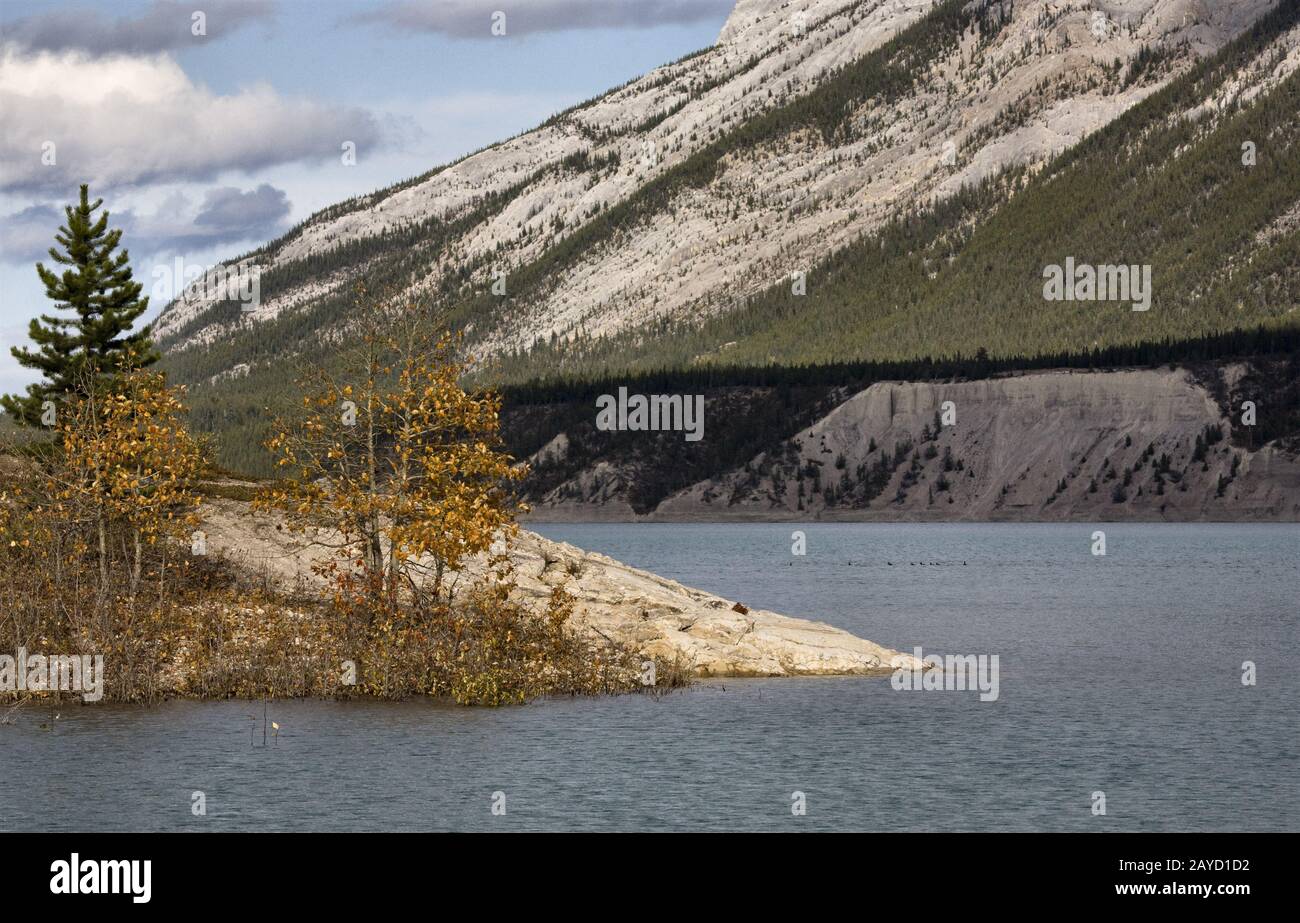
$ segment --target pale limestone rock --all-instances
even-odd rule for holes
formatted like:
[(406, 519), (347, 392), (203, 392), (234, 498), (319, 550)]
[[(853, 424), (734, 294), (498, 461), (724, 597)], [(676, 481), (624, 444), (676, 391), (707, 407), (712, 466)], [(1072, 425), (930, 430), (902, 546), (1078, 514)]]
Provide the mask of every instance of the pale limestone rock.
[[(558, 584), (575, 597), (574, 628), (623, 645), (661, 662), (676, 661), (699, 676), (773, 676), (889, 673), (896, 664), (910, 670), (921, 666), (913, 655), (899, 653), (823, 623), (793, 618), (758, 609), (738, 612), (734, 602), (628, 566), (608, 557), (524, 531), (512, 543), (511, 554), (520, 595), (529, 604), (543, 605)], [(321, 582), (310, 567), (329, 553), (292, 537), (277, 516), (253, 513), (244, 503), (219, 498), (206, 503), (203, 510), (207, 546), (210, 554), (224, 554), (238, 567), (263, 574), (284, 588), (301, 582), (320, 590)], [(452, 581), (459, 589), (483, 571), (481, 560), (465, 568), (460, 581)]]
[(628, 644), (655, 658), (670, 660), (680, 657), (700, 675), (740, 676), (826, 675), (859, 674), (888, 671), (895, 662), (912, 669), (918, 666), (913, 655), (901, 654), (823, 623), (794, 618), (759, 609), (737, 612), (734, 602), (628, 566), (606, 556), (523, 531), (515, 543), (513, 553), (521, 592), (540, 600), (546, 599), (554, 585), (561, 585), (578, 599), (574, 619), (581, 625), (609, 639)]
[[(1051, 4), (1016, 3), (1008, 26), (985, 45), (972, 33), (920, 78), (911, 93), (889, 103), (874, 100), (847, 117), (858, 128), (851, 140), (831, 146), (800, 138), (729, 155), (713, 184), (678, 191), (671, 204), (604, 245), (590, 249), (526, 303), (517, 303), (491, 329), (475, 330), (477, 354), (488, 356), (581, 331), (590, 336), (631, 331), (657, 318), (696, 318), (724, 311), (814, 258), (873, 232), (891, 217), (1015, 165), (1036, 165), (1103, 127), (1276, 6), (1276, 0), (1213, 3), (1206, 0), (1065, 0)], [(509, 205), (470, 227), (406, 294), (417, 295), (489, 253), (504, 271), (526, 264), (604, 210), (618, 204), (733, 126), (811, 90), (837, 70), (884, 44), (931, 11), (933, 0), (740, 0), (714, 46), (678, 63), (668, 64), (537, 129), (483, 150), (400, 190), (360, 198), (356, 210), (332, 209), (315, 216), (265, 256), (264, 272), (415, 221), (463, 219), (487, 194), (526, 184)], [(1125, 89), (1080, 89), (1114, 59), (1129, 60), (1144, 46), (1181, 49), (1177, 66), (1154, 83)], [(1300, 64), (1299, 28), (1243, 69), (1228, 98), (1252, 98), (1273, 88)], [(199, 347), (231, 335), (231, 325), (215, 320), (180, 338), (180, 331), (212, 305), (199, 300), (169, 305), (156, 324), (156, 335), (172, 351)], [(349, 284), (345, 273), (304, 283), (272, 299), (243, 320), (255, 323), (314, 304)], [(585, 149), (594, 158), (619, 156), (618, 170), (560, 170), (562, 159)], [(1022, 124), (999, 127), (999, 115), (1023, 105), (1030, 109)], [(962, 150), (961, 160), (948, 168), (942, 161), (947, 146)], [(1104, 14), (1105, 29), (1096, 32), (1096, 15)], [(482, 265), (477, 283), (487, 282), (489, 269)]]

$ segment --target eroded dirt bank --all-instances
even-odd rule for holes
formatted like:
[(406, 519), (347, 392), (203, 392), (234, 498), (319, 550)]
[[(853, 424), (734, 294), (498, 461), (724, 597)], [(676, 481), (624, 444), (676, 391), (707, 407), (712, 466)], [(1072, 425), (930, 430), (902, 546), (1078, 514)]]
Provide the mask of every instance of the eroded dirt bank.
[[(742, 465), (672, 493), (648, 511), (636, 511), (627, 498), (639, 475), (637, 463), (606, 460), (582, 468), (534, 504), (534, 521), (925, 520), (997, 521), (1300, 521), (1300, 461), (1283, 440), (1252, 444), (1252, 436), (1279, 409), (1262, 395), (1256, 402), (1257, 430), (1242, 424), (1243, 407), (1233, 379), (1244, 371), (1229, 365), (1209, 387), (1186, 370), (1157, 369), (1104, 372), (1055, 371), (957, 383), (880, 382), (854, 394), (790, 438), (775, 437), (771, 446)], [(565, 442), (557, 439), (548, 449), (551, 464), (562, 462)]]

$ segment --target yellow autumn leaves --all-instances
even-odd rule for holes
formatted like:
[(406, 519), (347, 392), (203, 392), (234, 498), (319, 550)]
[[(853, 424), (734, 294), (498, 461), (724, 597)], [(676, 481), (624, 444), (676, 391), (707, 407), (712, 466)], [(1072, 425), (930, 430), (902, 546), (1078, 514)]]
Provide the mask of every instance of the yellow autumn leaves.
[[(360, 664), (359, 691), (382, 696), (445, 695), (463, 703), (504, 704), (554, 692), (592, 693), (630, 687), (636, 672), (623, 652), (596, 652), (568, 628), (572, 601), (560, 592), (538, 613), (515, 601), (503, 543), (514, 534), (517, 505), (511, 486), (526, 473), (502, 450), (499, 435), (500, 399), (494, 394), (472, 393), (460, 385), (468, 370), (455, 337), (435, 331), (417, 308), (392, 309), (363, 297), (358, 304), (355, 340), (334, 369), (313, 369), (306, 378), (301, 416), (278, 420), (268, 446), (285, 476), (254, 502), (257, 508), (285, 515), (292, 530), (337, 552), (315, 568), (330, 588), (338, 630)], [(461, 580), (461, 569), (471, 558), (486, 563), (473, 580)], [(457, 578), (458, 594), (448, 581)]]
[(66, 395), (53, 406), (52, 424), (24, 449), (0, 453), (9, 468), (0, 511), (0, 644), (25, 647), (34, 652), (51, 650), (104, 655), (109, 699), (148, 698), (156, 688), (174, 639), (184, 633), (184, 608), (178, 594), (188, 574), (188, 537), (196, 525), (196, 483), (202, 459), (201, 445), (188, 432), (180, 396), (156, 373), (130, 367), (110, 379), (86, 370), (79, 392)]
[[(108, 381), (97, 378), (59, 404), (49, 444), (22, 457), (20, 476), (7, 477), (0, 498), (0, 646), (106, 654), (109, 699), (150, 699), (163, 695), (435, 695), (470, 704), (501, 705), (550, 694), (595, 694), (639, 688), (639, 663), (630, 652), (581, 637), (571, 627), (574, 600), (561, 588), (536, 609), (519, 601), (506, 552), (519, 508), (512, 487), (526, 472), (501, 449), (498, 396), (466, 390), (457, 338), (436, 332), (422, 314), (391, 311), (372, 302), (360, 310), (355, 338), (330, 367), (310, 370), (296, 416), (278, 420), (267, 445), (284, 473), (252, 502), (253, 511), (282, 517), (290, 529), (335, 553), (314, 558), (326, 593), (309, 597), (261, 584), (199, 547), (201, 475), (207, 448), (189, 432), (182, 396), (157, 373), (132, 368)], [(355, 680), (340, 679), (344, 663), (354, 665)]]

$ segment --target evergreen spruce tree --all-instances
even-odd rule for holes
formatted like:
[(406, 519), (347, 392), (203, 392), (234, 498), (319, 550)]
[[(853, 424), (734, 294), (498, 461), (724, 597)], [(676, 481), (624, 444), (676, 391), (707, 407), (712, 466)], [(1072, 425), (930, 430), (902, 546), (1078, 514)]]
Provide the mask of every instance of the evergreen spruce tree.
[(101, 376), (113, 376), (129, 358), (137, 366), (150, 365), (158, 359), (146, 329), (130, 334), (131, 325), (147, 310), (148, 297), (140, 297), (142, 286), (133, 280), (126, 249), (115, 254), (123, 231), (108, 228), (108, 211), (94, 217), (103, 200), (88, 201), (88, 185), (80, 186), (80, 204), (65, 207), (66, 223), (55, 237), (63, 252), (49, 248), (51, 260), (66, 267), (61, 276), (38, 261), (36, 269), (58, 311), (72, 311), (73, 317), (44, 314), (30, 322), (28, 336), (37, 347), (35, 351), (15, 346), (10, 351), (23, 367), (40, 370), (45, 380), (28, 386), (26, 395), (0, 395), (0, 404), (14, 419), (33, 425), (40, 420), (43, 402), (84, 389), (88, 368)]

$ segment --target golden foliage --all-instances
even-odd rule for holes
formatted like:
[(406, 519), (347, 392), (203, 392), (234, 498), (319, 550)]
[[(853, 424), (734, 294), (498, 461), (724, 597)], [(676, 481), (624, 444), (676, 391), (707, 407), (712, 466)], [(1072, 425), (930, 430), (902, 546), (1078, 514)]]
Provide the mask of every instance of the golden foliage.
[(422, 605), (444, 594), (443, 577), (469, 557), (486, 551), (498, 536), (512, 534), (516, 507), (508, 486), (525, 475), (499, 447), (499, 396), (469, 393), (458, 384), (467, 367), (455, 356), (457, 340), (449, 335), (431, 336), (423, 319), (412, 313), (390, 324), (372, 304), (350, 367), (350, 381), (318, 369), (309, 375), (300, 418), (277, 422), (268, 446), (287, 478), (267, 489), (254, 506), (286, 513), (293, 528), (340, 552), (324, 573), (344, 596), (361, 593), (372, 602), (396, 603), (402, 594), (413, 594)]
[[(362, 290), (358, 298), (357, 326), (342, 376), (319, 368), (308, 373), (301, 413), (295, 420), (278, 420), (268, 444), (285, 476), (254, 501), (256, 508), (284, 513), (294, 531), (336, 551), (315, 568), (330, 586), (339, 642), (362, 666), (357, 692), (392, 698), (418, 693), (449, 697), (464, 704), (501, 705), (559, 692), (588, 693), (630, 688), (634, 675), (621, 652), (594, 651), (567, 626), (573, 600), (558, 592), (541, 613), (515, 602), (504, 545), (517, 531), (512, 484), (526, 474), (500, 449), (498, 396), (468, 392), (460, 385), (468, 365), (458, 357), (459, 339), (434, 330), (419, 310), (410, 306), (394, 314)], [(446, 578), (476, 555), (488, 559), (486, 574), (454, 599)]]
[[(104, 655), (109, 700), (149, 700), (164, 696), (441, 696), (465, 704), (504, 705), (555, 694), (594, 694), (641, 689), (638, 662), (628, 650), (583, 639), (570, 625), (575, 600), (559, 587), (537, 610), (518, 602), (504, 545), (516, 532), (512, 484), (524, 474), (499, 447), (497, 396), (464, 391), (455, 338), (428, 335), (422, 319), (408, 312), (392, 321), (373, 303), (363, 313), (351, 380), (338, 381), (318, 369), (298, 419), (282, 423), (270, 443), (288, 477), (259, 493), (253, 506), (285, 515), (292, 530), (336, 551), (317, 567), (330, 589), (325, 598), (288, 598), (270, 585), (252, 586), (222, 562), (188, 547), (197, 519), (204, 448), (186, 430), (181, 397), (157, 374), (134, 369), (67, 399), (58, 411), (54, 445), (19, 465), (0, 489), (0, 649)], [(476, 558), (479, 577), (455, 593), (448, 577)]]
[(183, 618), (177, 591), (190, 566), (174, 541), (187, 537), (195, 525), (198, 499), (194, 487), (202, 451), (183, 425), (185, 407), (159, 374), (131, 369), (110, 381), (101, 381), (88, 369), (88, 385), (80, 395), (68, 396), (56, 410), (53, 445), (12, 468), (0, 500), (0, 649), (105, 655), (109, 698), (147, 698), (156, 694), (169, 643)]

